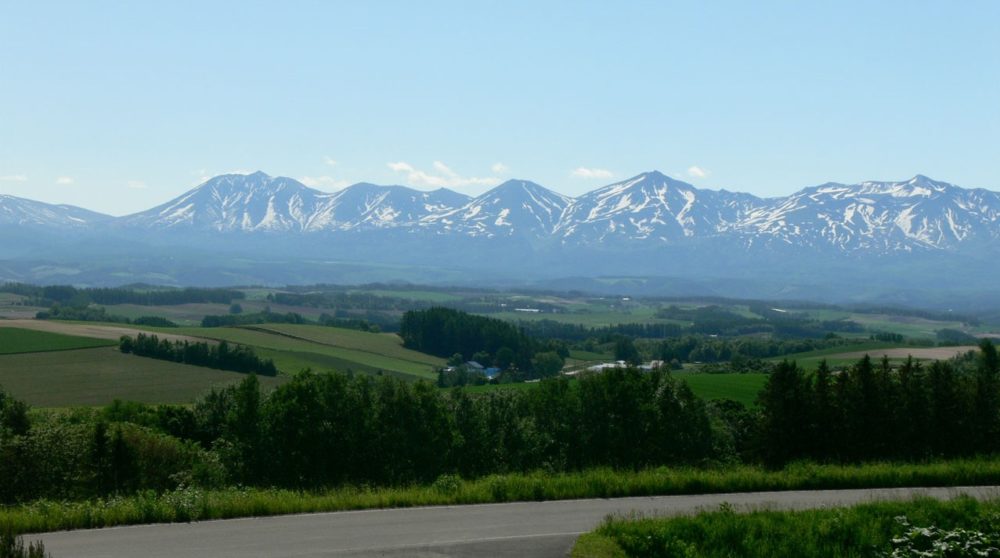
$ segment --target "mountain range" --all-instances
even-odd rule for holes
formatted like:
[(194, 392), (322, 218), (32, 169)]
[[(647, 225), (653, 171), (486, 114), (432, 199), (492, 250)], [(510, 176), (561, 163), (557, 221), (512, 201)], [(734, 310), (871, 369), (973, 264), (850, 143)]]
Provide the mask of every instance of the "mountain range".
[[(0, 279), (82, 283), (113, 283), (126, 267), (135, 276), (139, 260), (159, 253), (182, 264), (161, 272), (137, 272), (147, 280), (158, 274), (168, 283), (186, 283), (212, 276), (211, 281), (290, 282), (343, 278), (333, 267), (371, 270), (363, 278), (379, 280), (511, 280), (547, 280), (567, 276), (639, 275), (689, 281), (738, 281), (768, 292), (796, 297), (803, 293), (858, 292), (857, 281), (846, 269), (894, 270), (907, 278), (873, 280), (883, 292), (941, 289), (941, 265), (957, 265), (991, 276), (1000, 270), (1000, 193), (982, 189), (966, 189), (920, 175), (899, 182), (827, 183), (781, 197), (761, 198), (747, 193), (701, 189), (652, 170), (573, 198), (526, 180), (510, 180), (474, 198), (445, 188), (427, 192), (405, 187), (359, 183), (334, 193), (321, 192), (290, 178), (270, 176), (262, 172), (220, 175), (161, 205), (124, 217), (113, 217), (67, 205), (52, 205), (0, 194), (0, 234), (15, 242), (0, 248)], [(287, 273), (245, 271), (268, 264), (283, 266)], [(975, 277), (956, 288), (986, 284)], [(829, 282), (847, 280), (846, 288), (830, 287)]]

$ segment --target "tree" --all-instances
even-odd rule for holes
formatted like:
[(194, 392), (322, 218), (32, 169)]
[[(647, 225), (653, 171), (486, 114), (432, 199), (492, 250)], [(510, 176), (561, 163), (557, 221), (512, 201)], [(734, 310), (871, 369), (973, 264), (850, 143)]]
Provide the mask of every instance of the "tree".
[(804, 448), (809, 444), (809, 401), (806, 382), (803, 372), (795, 363), (784, 360), (775, 368), (757, 399), (761, 408), (760, 428), (761, 436), (761, 449), (765, 462), (771, 465), (781, 465), (801, 456)]
[(238, 303), (234, 303), (230, 305), (229, 309), (229, 313), (234, 315), (241, 314), (243, 313), (243, 309), (241, 305)]
[(989, 339), (983, 339), (979, 346), (981, 351), (976, 372), (973, 417), (974, 439), (979, 451), (985, 453), (994, 451), (998, 446), (998, 435), (1000, 435), (1000, 376), (1000, 358), (994, 345)]
[(513, 350), (505, 346), (497, 350), (496, 356), (495, 358), (497, 366), (501, 369), (507, 369), (513, 364), (516, 356)]
[(622, 336), (616, 339), (614, 353), (616, 360), (623, 361), (630, 364), (638, 364), (641, 360), (639, 353), (634, 344), (633, 340), (629, 337)]
[(564, 360), (554, 351), (538, 353), (532, 358), (532, 364), (535, 375), (542, 378), (552, 377), (557, 375), (562, 369), (564, 365)]

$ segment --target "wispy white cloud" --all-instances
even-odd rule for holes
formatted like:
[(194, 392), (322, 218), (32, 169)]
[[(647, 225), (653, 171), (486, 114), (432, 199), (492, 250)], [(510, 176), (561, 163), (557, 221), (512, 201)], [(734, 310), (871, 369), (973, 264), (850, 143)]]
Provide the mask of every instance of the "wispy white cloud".
[(491, 166), (491, 169), (494, 174), (505, 174), (509, 170), (508, 166), (500, 162), (497, 162)]
[(694, 178), (703, 178), (707, 177), (711, 172), (706, 169), (702, 168), (698, 166), (692, 166), (687, 169), (687, 176)]
[(23, 174), (17, 174), (15, 175), (6, 175), (0, 176), (0, 181), (5, 182), (24, 182), (28, 181), (27, 175)]
[(492, 186), (499, 183), (500, 179), (496, 177), (467, 177), (459, 174), (441, 161), (433, 161), (433, 172), (423, 171), (404, 161), (386, 163), (388, 167), (395, 172), (406, 174), (408, 182), (417, 186), (440, 187), (460, 187), (474, 185)]
[(335, 160), (329, 156), (324, 156), (323, 160), (325, 164), (332, 167), (337, 165), (338, 161)]
[(578, 167), (570, 173), (575, 177), (587, 179), (606, 179), (611, 178), (615, 175), (611, 171), (604, 169), (596, 168)]
[(320, 176), (316, 177), (304, 176), (298, 179), (303, 184), (312, 188), (320, 188), (341, 189), (348, 186), (348, 181), (337, 179), (329, 176)]
[(133, 189), (146, 189), (147, 185), (142, 181), (134, 180), (130, 180), (126, 182), (126, 187)]
[(74, 183), (74, 179), (72, 177), (64, 176), (56, 178), (55, 183), (58, 185), (71, 185)]

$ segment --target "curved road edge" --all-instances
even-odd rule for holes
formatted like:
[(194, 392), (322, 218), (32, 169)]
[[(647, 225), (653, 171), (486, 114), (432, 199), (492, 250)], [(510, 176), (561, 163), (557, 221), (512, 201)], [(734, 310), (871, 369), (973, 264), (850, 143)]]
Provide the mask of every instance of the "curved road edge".
[(1000, 498), (1000, 486), (952, 487), (762, 492), (572, 500), (350, 511), (210, 521), (182, 524), (160, 524), (37, 534), (27, 538), (42, 540), (54, 557), (105, 558), (140, 556), (147, 558), (203, 556), (242, 558), (376, 556), (566, 556), (578, 535), (593, 529), (609, 514), (679, 515), (714, 509), (726, 503), (741, 511), (753, 509), (804, 509), (842, 506), (881, 500), (901, 500), (924, 496), (947, 500), (964, 494), (979, 499)]

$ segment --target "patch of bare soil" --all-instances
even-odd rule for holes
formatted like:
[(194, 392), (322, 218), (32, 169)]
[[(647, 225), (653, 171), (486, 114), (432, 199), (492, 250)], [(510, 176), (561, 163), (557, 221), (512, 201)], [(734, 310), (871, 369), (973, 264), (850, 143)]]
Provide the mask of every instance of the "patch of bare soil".
[(886, 356), (891, 359), (900, 358), (904, 359), (911, 355), (914, 359), (939, 360), (945, 360), (972, 350), (978, 351), (978, 346), (955, 346), (953, 347), (937, 347), (929, 348), (907, 347), (850, 352), (832, 355), (828, 358), (849, 359), (861, 359), (867, 354), (876, 360)]

